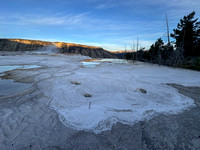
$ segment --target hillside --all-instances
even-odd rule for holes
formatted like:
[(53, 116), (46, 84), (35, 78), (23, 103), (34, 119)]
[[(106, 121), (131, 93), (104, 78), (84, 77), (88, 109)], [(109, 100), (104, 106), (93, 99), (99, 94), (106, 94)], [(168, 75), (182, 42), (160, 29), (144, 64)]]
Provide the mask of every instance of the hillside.
[(56, 42), (41, 41), (37, 40), (18, 39), (0, 39), (0, 51), (34, 51), (42, 49), (44, 50), (48, 48), (48, 46), (50, 46), (54, 45), (56, 49), (57, 49), (59, 53), (72, 54), (79, 54), (92, 57), (93, 58), (112, 58), (116, 57), (115, 55), (107, 51), (100, 47), (90, 46), (72, 43)]

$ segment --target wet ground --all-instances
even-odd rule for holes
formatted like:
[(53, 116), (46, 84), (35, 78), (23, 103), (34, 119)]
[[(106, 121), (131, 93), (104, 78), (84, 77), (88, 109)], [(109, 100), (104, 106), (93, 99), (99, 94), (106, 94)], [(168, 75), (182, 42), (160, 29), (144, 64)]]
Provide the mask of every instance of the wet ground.
[(91, 68), (96, 67), (100, 65), (105, 65), (110, 63), (115, 64), (125, 64), (130, 63), (126, 60), (122, 59), (87, 59), (83, 61), (82, 60), (82, 65), (83, 67), (87, 67)]
[[(49, 108), (49, 104), (51, 103), (52, 99), (46, 95), (43, 91), (40, 90), (39, 84), (43, 78), (46, 79), (54, 75), (52, 70), (52, 74), (46, 74), (44, 70), (41, 75), (38, 72), (39, 67), (34, 70), (30, 69), (25, 73), (23, 69), (17, 69), (11, 73), (7, 74), (7, 78), (6, 82), (11, 82), (10, 78), (18, 84), (27, 84), (32, 86), (23, 92), (16, 91), (17, 95), (5, 97), (6, 96), (0, 96), (0, 150), (14, 150), (19, 149), (36, 150), (40, 149), (51, 150), (69, 149), (88, 150), (111, 150), (109, 149), (118, 150), (140, 150), (138, 149), (147, 150), (167, 149), (185, 150), (189, 149), (196, 150), (200, 149), (200, 87), (194, 86), (186, 86), (175, 84), (167, 84), (177, 89), (178, 89), (180, 93), (195, 100), (196, 106), (188, 109), (178, 114), (158, 114), (149, 120), (141, 120), (132, 125), (128, 125), (120, 123), (113, 125), (112, 129), (108, 131), (104, 131), (99, 134), (95, 134), (94, 132), (84, 131), (78, 131), (63, 125), (60, 121), (57, 112)], [(45, 58), (41, 58), (33, 63), (37, 64), (41, 64), (45, 67)], [(35, 77), (40, 77), (40, 80), (36, 80)], [(56, 65), (53, 61), (51, 65)], [(10, 58), (10, 62), (12, 62), (12, 58)]]
[(9, 65), (1, 66), (0, 64), (0, 95), (3, 96), (15, 94), (17, 94), (17, 93), (29, 88), (32, 86), (31, 84), (15, 82), (11, 79), (6, 79), (6, 72), (14, 70), (22, 70), (27, 69), (25, 70), (30, 69), (39, 68), (42, 66), (32, 65)]
[[(113, 126), (111, 130), (103, 132), (100, 134), (95, 134), (91, 132), (80, 131), (76, 131), (65, 126), (60, 122), (56, 113), (48, 108), (46, 104), (50, 101), (48, 99), (39, 99), (42, 97), (42, 93), (36, 93), (12, 99), (8, 99), (0, 102), (0, 109), (5, 108), (9, 110), (11, 115), (5, 114), (1, 110), (1, 118), (3, 117), (5, 121), (0, 123), (0, 130), (1, 134), (0, 139), (0, 149), (4, 150), (8, 149), (12, 150), (19, 149), (33, 149), (37, 150), (40, 149), (53, 150), (68, 149), (89, 150), (98, 149), (100, 150), (105, 149), (109, 150), (112, 149), (116, 149), (120, 150), (125, 149), (135, 150), (142, 149), (144, 150), (149, 149), (175, 149), (179, 150), (186, 149), (191, 149), (196, 150), (200, 148), (200, 109), (199, 105), (180, 114), (174, 115), (159, 115), (148, 121), (140, 121), (132, 126), (126, 125), (119, 123)], [(179, 91), (192, 98), (194, 98), (196, 103), (199, 103), (200, 87), (185, 87), (178, 85), (172, 85), (179, 89)], [(24, 105), (28, 109), (21, 109)]]

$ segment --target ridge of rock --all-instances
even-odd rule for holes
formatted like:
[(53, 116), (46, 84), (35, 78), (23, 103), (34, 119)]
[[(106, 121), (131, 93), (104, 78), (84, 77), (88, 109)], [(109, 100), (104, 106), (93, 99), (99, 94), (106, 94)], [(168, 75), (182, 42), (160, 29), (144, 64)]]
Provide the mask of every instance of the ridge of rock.
[(92, 57), (93, 58), (115, 58), (116, 56), (110, 52), (103, 49), (104, 48), (99, 47), (84, 45), (72, 43), (58, 42), (52, 42), (36, 40), (18, 39), (0, 39), (0, 51), (35, 51), (41, 49), (45, 50), (47, 47), (55, 45), (59, 53), (70, 54), (79, 54)]

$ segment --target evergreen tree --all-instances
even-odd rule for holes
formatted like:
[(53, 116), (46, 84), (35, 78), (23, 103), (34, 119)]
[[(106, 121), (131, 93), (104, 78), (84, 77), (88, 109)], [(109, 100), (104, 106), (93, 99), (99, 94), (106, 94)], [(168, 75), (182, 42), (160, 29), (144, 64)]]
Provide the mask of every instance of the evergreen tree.
[(160, 59), (162, 51), (164, 47), (164, 43), (162, 39), (160, 38), (152, 45), (151, 46), (149, 50), (149, 52), (151, 56), (152, 60), (158, 60), (159, 59), (160, 61), (161, 57)]
[(200, 54), (200, 50), (198, 47), (200, 44), (200, 22), (197, 22), (198, 18), (196, 19), (194, 19), (195, 12), (194, 11), (188, 15), (183, 17), (184, 18), (180, 20), (180, 23), (178, 23), (177, 28), (177, 29), (172, 30), (175, 32), (170, 36), (172, 37), (177, 41), (175, 42), (177, 50), (179, 50), (179, 52), (183, 53), (185, 57), (190, 56), (195, 56)]

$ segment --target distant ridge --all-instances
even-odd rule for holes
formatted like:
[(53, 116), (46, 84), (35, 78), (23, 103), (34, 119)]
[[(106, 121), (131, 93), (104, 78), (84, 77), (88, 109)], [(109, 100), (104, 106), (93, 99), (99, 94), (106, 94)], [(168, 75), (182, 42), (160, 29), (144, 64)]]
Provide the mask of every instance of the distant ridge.
[(122, 53), (131, 53), (135, 51), (132, 50), (123, 50), (119, 51), (113, 51), (111, 52), (115, 54)]
[(59, 53), (72, 54), (79, 54), (92, 57), (93, 58), (115, 58), (116, 56), (110, 52), (103, 49), (104, 48), (99, 47), (84, 45), (72, 43), (58, 42), (52, 42), (36, 40), (22, 39), (0, 39), (0, 51), (35, 51), (41, 49), (45, 50), (48, 46), (50, 46), (54, 45), (56, 49), (57, 49)]

